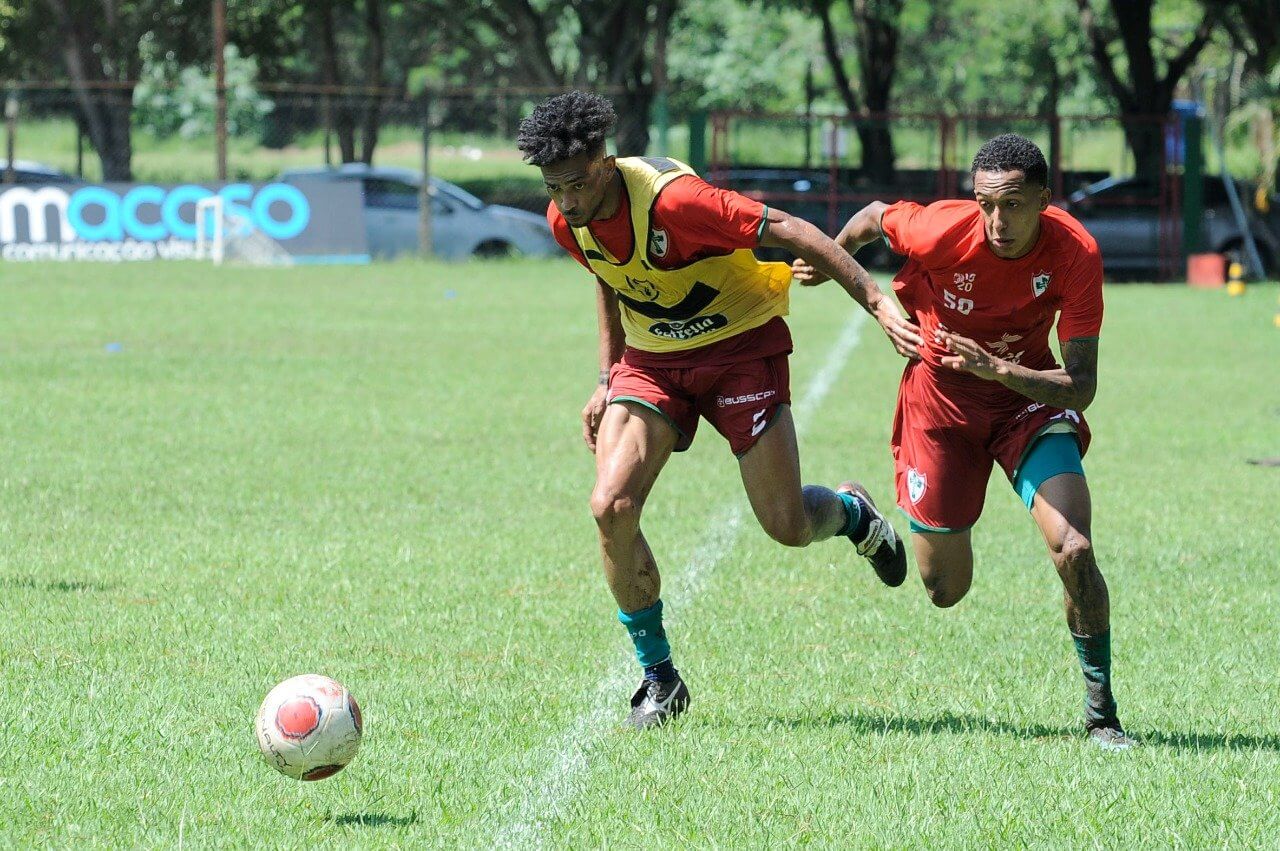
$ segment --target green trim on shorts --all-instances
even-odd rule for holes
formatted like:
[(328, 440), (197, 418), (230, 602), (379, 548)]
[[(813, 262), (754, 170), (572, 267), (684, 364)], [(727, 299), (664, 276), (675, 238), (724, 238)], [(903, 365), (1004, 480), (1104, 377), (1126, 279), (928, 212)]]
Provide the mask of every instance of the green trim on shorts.
[(1013, 487), (1028, 509), (1032, 509), (1035, 495), (1042, 484), (1049, 479), (1061, 474), (1075, 474), (1084, 476), (1079, 444), (1075, 432), (1054, 431), (1046, 433), (1036, 439), (1024, 454), (1023, 461), (1012, 482)]
[(936, 527), (921, 523), (911, 516), (903, 509), (899, 507), (899, 511), (909, 520), (909, 528), (912, 533), (929, 533), (952, 534), (968, 531), (973, 526), (967, 526), (958, 528)]
[(614, 404), (622, 402), (628, 402), (637, 404), (658, 414), (672, 427), (681, 438), (686, 437), (685, 433), (680, 429), (672, 418), (652, 403), (646, 400), (632, 396), (617, 396), (610, 400), (608, 404)]
[(1027, 443), (1013, 471), (1010, 482), (1016, 481), (1023, 467), (1031, 452), (1040, 440), (1047, 435), (1059, 433), (1066, 433), (1076, 436), (1078, 450), (1078, 444), (1077, 427), (1068, 420), (1063, 419), (1047, 423), (1038, 430)]

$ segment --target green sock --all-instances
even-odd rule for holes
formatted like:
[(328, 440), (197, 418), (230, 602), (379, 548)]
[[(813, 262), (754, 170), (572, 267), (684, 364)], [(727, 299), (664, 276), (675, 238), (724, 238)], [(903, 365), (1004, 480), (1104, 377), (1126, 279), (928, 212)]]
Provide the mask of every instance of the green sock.
[(1072, 635), (1086, 685), (1086, 696), (1085, 713), (1087, 725), (1090, 729), (1118, 724), (1117, 707), (1111, 689), (1111, 635), (1109, 630), (1100, 635), (1088, 636)]
[(663, 603), (660, 599), (651, 606), (635, 612), (627, 613), (619, 611), (618, 616), (633, 641), (637, 658), (641, 665), (647, 667), (660, 663), (670, 658), (671, 651), (662, 622)]

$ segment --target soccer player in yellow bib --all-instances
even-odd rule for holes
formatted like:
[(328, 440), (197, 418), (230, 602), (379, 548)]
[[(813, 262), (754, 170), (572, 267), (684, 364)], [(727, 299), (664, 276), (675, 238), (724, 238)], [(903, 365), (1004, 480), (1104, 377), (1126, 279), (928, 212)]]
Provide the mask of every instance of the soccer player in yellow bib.
[(584, 441), (596, 455), (597, 475), (590, 503), (600, 537), (606, 578), (645, 674), (632, 699), (628, 723), (639, 729), (659, 725), (687, 708), (690, 692), (674, 666), (663, 622), (659, 570), (639, 523), (644, 502), (671, 453), (688, 448), (701, 417), (730, 441), (754, 515), (768, 534), (783, 545), (800, 547), (835, 536), (848, 537), (887, 585), (901, 585), (907, 569), (903, 543), (860, 485), (848, 481), (837, 489), (801, 484), (796, 435), (790, 409), (788, 365), (791, 337), (785, 322), (791, 274), (788, 264), (759, 262), (750, 249), (760, 246), (785, 248), (827, 274), (876, 319), (900, 354), (916, 358), (923, 339), (857, 262), (813, 225), (702, 181), (688, 166), (668, 158), (610, 157), (604, 145), (617, 120), (609, 100), (591, 93), (572, 92), (543, 101), (521, 125), (517, 143), (527, 162), (540, 168), (550, 199), (548, 218), (558, 241), (595, 277), (599, 331), (599, 384), (582, 412)]

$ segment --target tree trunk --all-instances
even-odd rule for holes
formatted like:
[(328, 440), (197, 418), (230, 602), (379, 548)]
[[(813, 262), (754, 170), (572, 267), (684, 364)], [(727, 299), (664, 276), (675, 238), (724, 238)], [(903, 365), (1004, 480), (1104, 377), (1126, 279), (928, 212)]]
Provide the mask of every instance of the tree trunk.
[(857, 122), (856, 130), (862, 149), (862, 170), (874, 183), (889, 185), (893, 183), (895, 171), (895, 153), (890, 129), (884, 120), (875, 118)]
[[(369, 62), (366, 84), (380, 90), (383, 85), (384, 43), (381, 10), (381, 0), (365, 0), (365, 16), (369, 39)], [(382, 99), (381, 92), (371, 92), (366, 104), (363, 123), (361, 160), (367, 164), (371, 164), (378, 137)]]
[(1129, 147), (1134, 156), (1135, 166), (1135, 175), (1156, 183), (1166, 168), (1165, 143), (1165, 124), (1155, 117), (1127, 116), (1122, 119), (1124, 136)]
[(1153, 0), (1109, 0), (1112, 14), (1119, 28), (1119, 38), (1127, 59), (1127, 76), (1122, 80), (1109, 53), (1109, 37), (1099, 23), (1089, 0), (1076, 0), (1082, 23), (1090, 41), (1091, 51), (1101, 76), (1119, 105), (1125, 138), (1134, 156), (1136, 177), (1156, 183), (1165, 169), (1164, 126), (1162, 120), (1169, 114), (1174, 90), (1195, 58), (1208, 42), (1217, 18), (1214, 8), (1207, 8), (1193, 37), (1177, 54), (1167, 58), (1164, 77), (1158, 74), (1156, 55), (1152, 47), (1153, 35), (1151, 23)]
[[(322, 57), (322, 74), (325, 85), (333, 89), (338, 89), (343, 85), (339, 54), (336, 43), (336, 31), (332, 0), (321, 0), (315, 5), (320, 24)], [(330, 98), (330, 116), (338, 139), (341, 163), (355, 162), (355, 122), (348, 94), (331, 93), (325, 96)]]
[(106, 93), (99, 100), (103, 113), (103, 125), (107, 130), (107, 137), (101, 146), (95, 145), (101, 161), (104, 181), (132, 182), (131, 157), (132, 153), (131, 140), (132, 96), (133, 86)]
[[(632, 80), (618, 98), (617, 110), (619, 118), (615, 137), (618, 156), (643, 156), (647, 152), (650, 132), (649, 115), (653, 100), (652, 85)], [(635, 70), (635, 76), (639, 75), (643, 68)]]
[(873, 181), (890, 185), (894, 180), (896, 159), (891, 130), (887, 120), (895, 71), (898, 40), (898, 22), (903, 0), (850, 0), (850, 6), (858, 31), (858, 49), (860, 70), (867, 108), (872, 115), (867, 126), (859, 128), (858, 132), (863, 148), (863, 169)]
[[(105, 10), (105, 28), (93, 8), (74, 7), (65, 0), (47, 0), (59, 31), (62, 53), (91, 143), (101, 162), (104, 181), (132, 181), (131, 160), (131, 121), (134, 56), (118, 57), (107, 52), (112, 40), (99, 34), (113, 31), (117, 22), (113, 6)], [(101, 85), (115, 82), (114, 76), (130, 81), (121, 88)]]
[[(902, 0), (849, 0), (849, 9), (855, 25), (859, 64), (861, 97), (845, 71), (842, 52), (830, 13), (830, 0), (819, 0), (813, 5), (821, 20), (823, 45), (838, 91), (855, 126), (862, 150), (862, 171), (876, 183), (890, 183), (894, 180), (896, 158), (891, 131), (885, 116), (891, 105), (891, 94), (896, 65), (898, 19)], [(864, 108), (873, 116), (864, 115)]]

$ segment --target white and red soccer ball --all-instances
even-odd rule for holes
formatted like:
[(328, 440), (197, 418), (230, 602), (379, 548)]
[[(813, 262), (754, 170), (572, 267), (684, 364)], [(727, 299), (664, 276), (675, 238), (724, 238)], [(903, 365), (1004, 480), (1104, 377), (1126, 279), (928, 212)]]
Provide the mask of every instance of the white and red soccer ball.
[(305, 674), (282, 681), (268, 693), (257, 714), (255, 728), (259, 746), (265, 760), (284, 775), (304, 781), (319, 780), (336, 774), (355, 757), (361, 741), (362, 719), (358, 704), (343, 685), (325, 676)]

